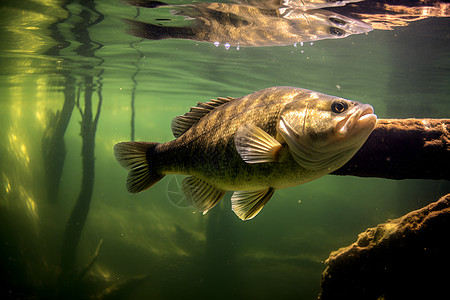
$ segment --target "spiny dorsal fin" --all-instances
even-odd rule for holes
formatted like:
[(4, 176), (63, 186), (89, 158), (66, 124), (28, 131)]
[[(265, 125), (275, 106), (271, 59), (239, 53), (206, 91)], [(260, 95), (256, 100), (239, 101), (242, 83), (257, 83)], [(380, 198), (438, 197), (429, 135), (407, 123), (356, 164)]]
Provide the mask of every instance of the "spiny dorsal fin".
[(175, 138), (179, 137), (195, 124), (204, 116), (216, 108), (235, 99), (236, 98), (229, 97), (225, 98), (219, 97), (208, 102), (202, 103), (198, 102), (196, 107), (191, 107), (190, 111), (183, 115), (175, 117), (172, 121), (171, 125), (171, 129), (173, 134)]

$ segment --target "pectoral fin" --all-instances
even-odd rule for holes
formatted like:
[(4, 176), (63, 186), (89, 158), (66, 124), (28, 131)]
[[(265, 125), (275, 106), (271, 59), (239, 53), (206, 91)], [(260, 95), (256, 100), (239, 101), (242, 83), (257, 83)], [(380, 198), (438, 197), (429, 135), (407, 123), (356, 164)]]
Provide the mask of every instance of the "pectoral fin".
[(214, 187), (200, 179), (194, 176), (191, 176), (184, 179), (182, 183), (182, 189), (188, 203), (196, 208), (196, 210), (203, 212), (205, 214), (218, 203), (218, 201), (225, 195), (225, 191)]
[(282, 146), (277, 140), (263, 130), (252, 124), (245, 124), (238, 128), (235, 135), (235, 144), (237, 151), (243, 160), (248, 163), (255, 163), (274, 162), (278, 161), (278, 154)]
[(235, 191), (231, 198), (232, 205), (232, 209), (237, 216), (242, 220), (247, 220), (251, 219), (257, 215), (272, 196), (274, 192), (274, 188), (263, 189), (265, 190), (251, 191)]

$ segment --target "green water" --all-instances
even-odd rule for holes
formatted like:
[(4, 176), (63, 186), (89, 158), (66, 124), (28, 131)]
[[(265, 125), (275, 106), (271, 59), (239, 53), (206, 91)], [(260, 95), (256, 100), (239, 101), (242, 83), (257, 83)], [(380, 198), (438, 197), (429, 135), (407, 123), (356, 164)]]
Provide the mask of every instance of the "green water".
[[(388, 31), (378, 30), (341, 39), (328, 39), (290, 46), (229, 49), (191, 40), (144, 40), (127, 34), (123, 18), (134, 19), (138, 14), (144, 18), (169, 14), (167, 9), (153, 10), (128, 6), (119, 1), (3, 1), (0, 7), (0, 79), (0, 167), (1, 177), (0, 200), (0, 271), (4, 279), (0, 285), (0, 298), (24, 299), (60, 296), (65, 286), (74, 300), (100, 294), (110, 286), (116, 284), (116, 299), (315, 299), (320, 291), (320, 279), (329, 253), (355, 241), (358, 233), (377, 224), (419, 208), (450, 192), (450, 184), (444, 181), (410, 180), (399, 181), (371, 178), (326, 176), (305, 185), (278, 191), (258, 216), (251, 221), (241, 222), (230, 209), (230, 194), (205, 216), (174, 204), (168, 195), (174, 180), (169, 175), (145, 193), (130, 195), (125, 188), (126, 172), (114, 159), (112, 148), (115, 143), (132, 139), (163, 142), (171, 140), (170, 121), (177, 115), (183, 114), (198, 102), (221, 96), (239, 97), (263, 88), (280, 85), (302, 87), (371, 104), (379, 118), (449, 118), (450, 111), (450, 18), (430, 18)], [(77, 200), (88, 199), (88, 214), (77, 245), (69, 247), (63, 240), (67, 222)], [(76, 276), (91, 260), (100, 242), (98, 257), (84, 276)], [(87, 156), (83, 147), (94, 151), (94, 160), (83, 163)], [(74, 257), (64, 259), (67, 248), (72, 248)], [(65, 273), (69, 279), (63, 285), (57, 283)]]

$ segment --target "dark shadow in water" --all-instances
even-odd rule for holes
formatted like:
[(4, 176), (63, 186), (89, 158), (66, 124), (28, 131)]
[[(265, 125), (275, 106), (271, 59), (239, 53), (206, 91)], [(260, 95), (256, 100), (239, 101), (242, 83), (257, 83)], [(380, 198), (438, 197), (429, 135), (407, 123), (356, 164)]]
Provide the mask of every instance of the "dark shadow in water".
[[(230, 208), (223, 201), (218, 205), (216, 205), (215, 209), (210, 211), (207, 222), (206, 234), (205, 257), (203, 261), (205, 269), (205, 276), (204, 289), (207, 289), (212, 295), (216, 291), (220, 291), (222, 299), (235, 299), (239, 298), (239, 273), (236, 269), (236, 238), (233, 232), (233, 222), (236, 217), (229, 213)], [(230, 286), (224, 290), (223, 286), (224, 281)]]

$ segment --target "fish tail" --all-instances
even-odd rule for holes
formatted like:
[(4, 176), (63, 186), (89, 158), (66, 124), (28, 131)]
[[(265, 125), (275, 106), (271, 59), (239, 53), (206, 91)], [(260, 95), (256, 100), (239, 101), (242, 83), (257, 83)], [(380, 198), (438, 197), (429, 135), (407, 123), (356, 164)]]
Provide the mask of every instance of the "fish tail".
[(132, 35), (138, 37), (152, 40), (171, 39), (177, 38), (188, 39), (194, 36), (197, 29), (194, 27), (171, 27), (160, 25), (156, 25), (139, 21), (128, 19), (123, 20), (128, 26), (127, 32)]
[(114, 154), (117, 161), (125, 168), (129, 171), (126, 184), (128, 192), (133, 193), (138, 193), (147, 189), (154, 185), (164, 177), (164, 175), (157, 172), (152, 166), (152, 158), (155, 147), (160, 143), (144, 142), (124, 142), (114, 145)]

